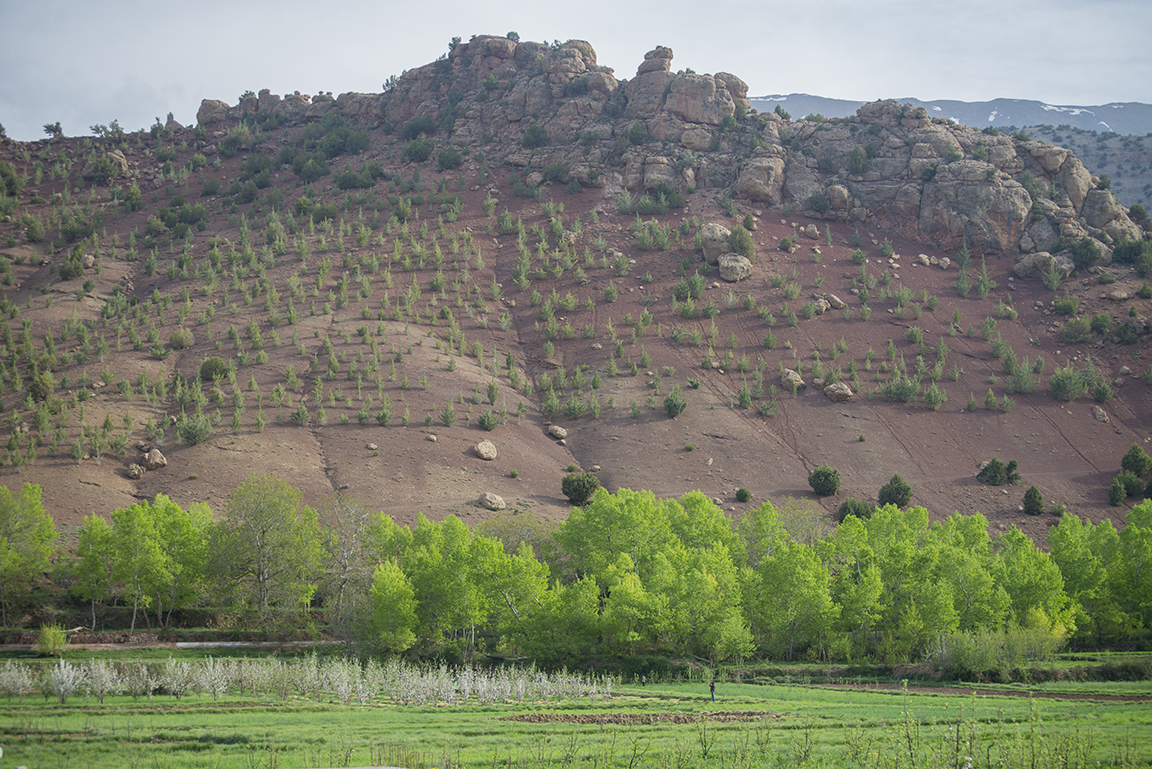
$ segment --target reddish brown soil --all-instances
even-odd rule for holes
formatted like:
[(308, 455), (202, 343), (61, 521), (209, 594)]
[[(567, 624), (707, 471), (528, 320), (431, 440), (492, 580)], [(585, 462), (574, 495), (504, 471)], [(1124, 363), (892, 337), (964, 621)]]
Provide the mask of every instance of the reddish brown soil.
[[(956, 256), (874, 228), (860, 227), (875, 272), (881, 268), (874, 243), (889, 237), (899, 257), (898, 282), (941, 299), (939, 310), (898, 321), (873, 290), (872, 319), (863, 322), (850, 284), (860, 269), (849, 260), (854, 225), (831, 223), (832, 245), (803, 238), (795, 256), (779, 252), (778, 241), (809, 220), (744, 204), (739, 212), (758, 215), (756, 273), (731, 289), (775, 310), (786, 300), (771, 276), (793, 273), (803, 288), (800, 300), (787, 302), (796, 313), (814, 290), (837, 293), (854, 312), (850, 320), (834, 311), (789, 328), (778, 315), (775, 350), (762, 347), (766, 327), (752, 310), (722, 309), (716, 353), (723, 356), (729, 332), (738, 336), (734, 356), (765, 357), (765, 389), (778, 382), (778, 366), (803, 361), (807, 379), (817, 348), (828, 366), (833, 343), (843, 338), (850, 347), (832, 366), (856, 360), (867, 391), (876, 385), (889, 338), (912, 369), (917, 349), (904, 339), (910, 325), (924, 329), (927, 362), (941, 334), (962, 371), (959, 381), (941, 380), (949, 399), (938, 412), (860, 395), (846, 405), (833, 403), (811, 388), (793, 397), (782, 392), (774, 419), (730, 407), (743, 380), (739, 372), (701, 369), (704, 348), (674, 345), (667, 339), (674, 325), (708, 331), (708, 319), (685, 321), (668, 312), (684, 251), (638, 251), (627, 226), (635, 219), (614, 214), (611, 191), (590, 189), (574, 196), (550, 186), (544, 197), (564, 203), (566, 223), (579, 215), (584, 223), (577, 251), (601, 237), (637, 262), (628, 278), (617, 278), (597, 264), (583, 287), (568, 272), (561, 279), (533, 280), (533, 289), (596, 299), (596, 309), (565, 313), (577, 329), (594, 323), (595, 338), (558, 339), (554, 360), (541, 360), (544, 338), (535, 310), (510, 281), (517, 254), (513, 237), (492, 236), (479, 206), (488, 188), (470, 189), (479, 169), (474, 161), (462, 168), (468, 183), (465, 214), (448, 231), (471, 229), (486, 264), (471, 274), (474, 285), (504, 284), (504, 302), (492, 302), (487, 330), (457, 313), (468, 339), (514, 354), (521, 372), (535, 377), (562, 361), (569, 371), (582, 362), (604, 371), (613, 346), (604, 329), (610, 318), (627, 341), (626, 314), (638, 319), (648, 296), (664, 339), (652, 328), (624, 356), (638, 361), (641, 343), (653, 360), (637, 377), (605, 378), (600, 419), (557, 420), (571, 431), (564, 446), (547, 437), (537, 395), (522, 422), (513, 416), (492, 434), (471, 423), (424, 426), (424, 417), (489, 380), (468, 356), (450, 373), (426, 326), (386, 322), (386, 345), (413, 349), (397, 372), (410, 378), (412, 390), (385, 383), (396, 411), (391, 427), (357, 425), (354, 406), (328, 406), (327, 426), (279, 424), (267, 397), (291, 364), (306, 383), (294, 396), (308, 398), (312, 376), (306, 376), (313, 355), (325, 360), (316, 332), (328, 333), (340, 352), (339, 333), (350, 333), (349, 356), (360, 350), (355, 333), (363, 306), (378, 308), (384, 286), (376, 277), (372, 299), (312, 318), (304, 305), (297, 326), (278, 325), (282, 345), (265, 344), (269, 364), (241, 366), (239, 383), (254, 375), (264, 396), (265, 431), (254, 430), (255, 396), (249, 396), (242, 430), (229, 430), (230, 402), (220, 403), (223, 420), (210, 439), (194, 447), (177, 443), (170, 428), (161, 447), (170, 465), (133, 482), (124, 475), (145, 420), (163, 421), (177, 412), (170, 400), (158, 408), (105, 386), (85, 404), (85, 424), (99, 424), (108, 412), (119, 428), (125, 411), (133, 415), (133, 437), (126, 456), (73, 462), (64, 450), (21, 470), (0, 468), (0, 481), (12, 488), (29, 481), (44, 488), (44, 503), (67, 538), (89, 513), (102, 514), (163, 492), (184, 506), (201, 501), (222, 513), (230, 490), (252, 474), (279, 473), (319, 506), (336, 491), (352, 495), (408, 524), (422, 512), (436, 519), (455, 513), (471, 524), (492, 517), (473, 501), (483, 490), (501, 494), (512, 508), (560, 521), (569, 509), (558, 488), (568, 465), (599, 466), (604, 486), (651, 489), (662, 497), (701, 489), (735, 517), (748, 507), (735, 502), (736, 487), (749, 487), (755, 502), (792, 496), (813, 500), (831, 514), (848, 495), (870, 500), (894, 472), (902, 474), (934, 517), (982, 512), (996, 533), (1015, 525), (1043, 543), (1053, 516), (1030, 518), (1019, 511), (1029, 484), (1077, 514), (1122, 525), (1126, 507), (1109, 507), (1105, 491), (1129, 445), (1148, 442), (1152, 391), (1138, 376), (1147, 366), (1148, 338), (1132, 346), (1066, 347), (1055, 334), (1057, 318), (1034, 307), (1055, 297), (1037, 281), (1009, 280), (1011, 256), (988, 254), (987, 267), (998, 286), (986, 300), (957, 297), (954, 271), (914, 265), (916, 254)], [(258, 301), (231, 314), (218, 306), (209, 341), (205, 325), (194, 322), (208, 306), (197, 281), (171, 281), (164, 271), (174, 256), (159, 248), (160, 269), (149, 278), (140, 262), (111, 258), (110, 235), (92, 295), (76, 301), (82, 278), (62, 283), (38, 262), (45, 249), (23, 245), (0, 252), (25, 257), (2, 294), (19, 306), (40, 337), (72, 316), (93, 321), (117, 284), (142, 300), (192, 287), (188, 317), (197, 343), (163, 361), (112, 337), (109, 358), (62, 368), (74, 382), (85, 369), (94, 381), (105, 366), (114, 379), (193, 374), (207, 355), (236, 356), (225, 331), (264, 317)], [(999, 321), (998, 330), (1020, 358), (1045, 358), (1045, 374), (1032, 395), (1016, 395), (1013, 411), (965, 410), (968, 393), (1004, 395), (1004, 373), (980, 336), (948, 335), (954, 310), (976, 330), (1001, 300), (1013, 302), (1020, 319)], [(1047, 374), (1071, 360), (1081, 365), (1088, 353), (1111, 381), (1126, 364), (1134, 373), (1118, 382), (1107, 425), (1093, 420), (1091, 399), (1059, 403), (1046, 391)], [(1105, 287), (1081, 277), (1068, 286), (1081, 294), (1081, 313), (1111, 312), (1118, 320), (1132, 304), (1148, 315), (1148, 301), (1112, 302), (1102, 297), (1113, 289), (1136, 290), (1142, 282), (1127, 268), (1113, 268), (1118, 284)], [(1023, 483), (995, 489), (975, 482), (976, 464), (993, 456), (1019, 460)], [(538, 204), (512, 197), (504, 170), (494, 170), (486, 182), (527, 226), (546, 222)], [(733, 225), (717, 208), (714, 189), (691, 194), (688, 207), (661, 218), (674, 226), (689, 215)], [(107, 230), (125, 236), (168, 200), (163, 189), (145, 188), (146, 210), (110, 217)], [(825, 463), (840, 469), (840, 494), (816, 500), (807, 486), (807, 473)], [(658, 402), (673, 384), (684, 385), (689, 408), (677, 421), (666, 418)], [(195, 240), (202, 256), (209, 236), (238, 237), (221, 214)], [(672, 365), (654, 410), (647, 407), (649, 372)], [(301, 262), (289, 251), (267, 275), (279, 287)], [(494, 463), (477, 460), (469, 448), (486, 437), (496, 442), (500, 455)], [(392, 139), (374, 136), (382, 145), (347, 164), (388, 159)], [(157, 325), (162, 342), (176, 329), (178, 300)], [(289, 171), (273, 182), (291, 202), (301, 193)], [(212, 174), (228, 182), (238, 175), (243, 153)], [(327, 291), (340, 276), (342, 255), (333, 251)], [(388, 250), (357, 245), (347, 238), (352, 258)], [(602, 299), (610, 278), (622, 289), (614, 305)], [(500, 390), (513, 414), (518, 399), (505, 378)], [(395, 267), (393, 299), (412, 278)], [(155, 163), (133, 148), (129, 160), (144, 171)], [(354, 396), (355, 385), (340, 377), (326, 384)], [(706, 292), (723, 309), (729, 285)], [(503, 333), (495, 319), (504, 311), (512, 314), (512, 328)], [(47, 199), (63, 186), (46, 178), (40, 193)], [(294, 329), (307, 352), (300, 357), (290, 339)], [(871, 373), (862, 367), (868, 349), (877, 355)], [(399, 426), (405, 403), (411, 410), (411, 426)], [(629, 414), (632, 399), (642, 406), (638, 421)], [(68, 424), (70, 443), (80, 421), (75, 416)], [(818, 264), (809, 253), (814, 244), (824, 251)], [(688, 377), (700, 377), (700, 390), (687, 388)], [(415, 382), (424, 373), (430, 380), (427, 392)], [(306, 277), (312, 277), (319, 254), (312, 255)], [(4, 407), (11, 412), (16, 395), (7, 393)], [(439, 175), (423, 169), (431, 189)], [(426, 285), (431, 269), (416, 275)]]

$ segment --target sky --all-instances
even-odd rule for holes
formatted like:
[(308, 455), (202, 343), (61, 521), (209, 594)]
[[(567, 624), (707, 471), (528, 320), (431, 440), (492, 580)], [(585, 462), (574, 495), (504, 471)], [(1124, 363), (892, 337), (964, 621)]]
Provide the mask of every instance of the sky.
[(734, 73), (748, 83), (750, 96), (797, 93), (866, 101), (889, 98), (988, 100), (999, 98), (1033, 99), (1056, 105), (1090, 106), (1114, 102), (1152, 102), (1152, 58), (1144, 50), (1152, 22), (1150, 0), (756, 0), (633, 2), (629, 0), (587, 0), (581, 3), (511, 0), (417, 2), (338, 0), (208, 0), (180, 4), (157, 0), (0, 0), (0, 123), (12, 139), (44, 139), (43, 125), (60, 121), (66, 136), (89, 135), (91, 126), (117, 120), (124, 130), (144, 129), (170, 112), (183, 124), (193, 124), (202, 98), (235, 103), (244, 91), (268, 88), (274, 93), (379, 92), (386, 77), (429, 63), (447, 51), (451, 37), (517, 32), (523, 41), (587, 40), (619, 79), (632, 78), (645, 53), (660, 44), (674, 49), (673, 70)]

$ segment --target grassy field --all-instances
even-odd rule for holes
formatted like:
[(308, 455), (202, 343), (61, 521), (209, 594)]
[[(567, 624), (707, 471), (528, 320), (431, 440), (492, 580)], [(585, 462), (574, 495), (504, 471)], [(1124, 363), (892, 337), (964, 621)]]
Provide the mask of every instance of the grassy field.
[(71, 698), (62, 705), (37, 694), (9, 703), (0, 716), (0, 743), (5, 749), (4, 765), (38, 767), (317, 767), (391, 765), (445, 769), (449, 767), (558, 767), (687, 769), (691, 767), (834, 766), (894, 767), (1143, 766), (1152, 761), (1152, 712), (1147, 701), (1114, 698), (1152, 697), (1152, 681), (1112, 683), (1090, 682), (979, 686), (979, 692), (894, 686), (886, 689), (858, 689), (796, 684), (770, 685), (719, 683), (714, 704), (704, 683), (614, 687), (611, 698), (457, 706), (405, 706), (378, 699), (363, 705), (341, 703), (329, 694), (313, 698), (229, 692), (216, 701), (207, 695), (141, 697)]

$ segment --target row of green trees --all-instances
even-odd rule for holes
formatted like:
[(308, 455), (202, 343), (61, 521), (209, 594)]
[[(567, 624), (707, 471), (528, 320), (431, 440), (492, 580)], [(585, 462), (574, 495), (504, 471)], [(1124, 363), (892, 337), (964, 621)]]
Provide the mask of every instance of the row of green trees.
[[(947, 639), (995, 630), (1026, 631), (1040, 648), (1058, 648), (1068, 637), (1088, 646), (1126, 643), (1152, 627), (1152, 501), (1136, 505), (1122, 531), (1067, 515), (1051, 530), (1047, 554), (1015, 528), (992, 539), (984, 516), (955, 514), (932, 525), (924, 507), (878, 506), (866, 520), (849, 514), (836, 529), (828, 528), (818, 506), (793, 499), (761, 504), (735, 523), (699, 491), (661, 501), (648, 491), (600, 491), (552, 532), (528, 514), (513, 513), (470, 530), (454, 515), (435, 523), (422, 515), (411, 529), (355, 500), (339, 496), (318, 510), (304, 505), (299, 491), (275, 477), (257, 477), (235, 488), (218, 523), (202, 504), (184, 510), (163, 496), (84, 521), (75, 552), (59, 553), (54, 584), (87, 603), (94, 625), (102, 606), (131, 607), (131, 625), (165, 626), (192, 607), (297, 625), (322, 618), (339, 637), (379, 650), (465, 657), (482, 650), (520, 653), (556, 662), (597, 654), (689, 654), (714, 661), (736, 657), (912, 660), (940, 654)], [(53, 555), (55, 531), (39, 506), (39, 489), (27, 485), (19, 498), (0, 490), (5, 545), (2, 578), (5, 611)]]

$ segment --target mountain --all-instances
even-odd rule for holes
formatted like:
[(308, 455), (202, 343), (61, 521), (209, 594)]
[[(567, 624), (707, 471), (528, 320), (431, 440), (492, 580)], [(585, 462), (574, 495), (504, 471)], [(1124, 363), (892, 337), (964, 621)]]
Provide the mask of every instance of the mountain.
[[(1152, 133), (1152, 105), (1135, 102), (1119, 103), (1091, 106), (1063, 106), (1025, 99), (999, 99), (977, 102), (967, 102), (955, 100), (921, 100), (909, 97), (897, 99), (900, 103), (924, 108), (932, 117), (940, 117), (977, 128), (992, 126), (1002, 129), (1047, 125), (1060, 125), (1083, 130), (1142, 136)], [(797, 118), (811, 114), (822, 114), (828, 117), (848, 117), (867, 102), (828, 98), (803, 94), (748, 97), (753, 106), (760, 111), (773, 111), (778, 104)]]
[[(222, 510), (231, 489), (250, 475), (280, 474), (318, 506), (338, 493), (358, 497), (406, 522), (454, 513), (470, 524), (493, 517), (477, 496), (496, 493), (514, 510), (555, 519), (567, 514), (560, 481), (572, 468), (594, 471), (607, 488), (645, 488), (665, 497), (699, 489), (738, 517), (736, 490), (831, 516), (848, 495), (868, 500), (897, 472), (934, 516), (980, 510), (1000, 529), (1015, 525), (1042, 541), (1050, 519), (1021, 513), (1023, 487), (987, 488), (973, 477), (982, 461), (1017, 459), (1024, 482), (1076, 513), (1123, 524), (1124, 507), (1108, 505), (1106, 491), (1128, 446), (1145, 440), (1149, 423), (1148, 218), (1126, 206), (1071, 151), (1053, 144), (955, 124), (890, 100), (862, 105), (848, 118), (795, 120), (753, 110), (740, 77), (671, 71), (671, 49), (649, 50), (631, 78), (616, 78), (584, 40), (550, 45), (479, 35), (389, 82), (384, 93), (247, 94), (236, 104), (206, 99), (193, 126), (159, 122), (149, 131), (0, 143), (0, 291), (5, 485), (40, 484), (46, 507), (64, 529), (156, 493)], [(806, 478), (822, 464), (840, 469), (840, 495), (815, 499)]]
[[(906, 97), (898, 102), (924, 108), (929, 115), (949, 119), (961, 124), (979, 128), (993, 127), (1013, 133), (1019, 131), (1073, 150), (1093, 175), (1108, 177), (1118, 198), (1129, 204), (1140, 204), (1147, 208), (1152, 207), (1152, 105), (1140, 103), (1116, 103), (1091, 107), (1055, 106), (1032, 100), (1000, 99), (984, 102), (966, 102), (950, 100), (926, 101)], [(851, 117), (864, 102), (820, 97), (804, 94), (750, 97), (749, 101), (759, 111), (770, 112), (779, 107), (797, 118), (819, 114), (828, 117)]]

